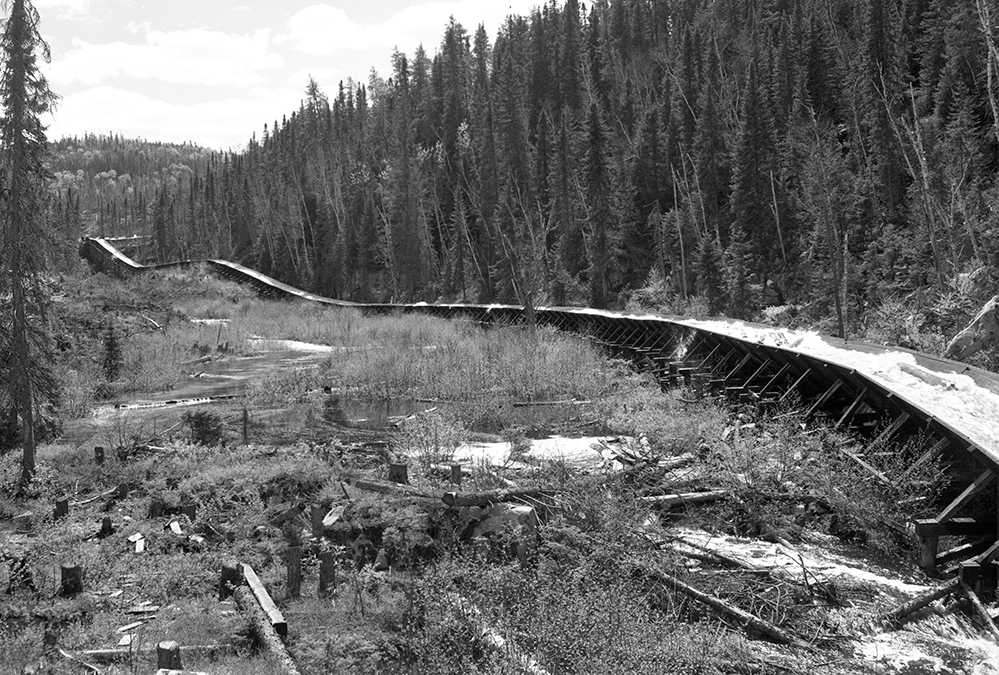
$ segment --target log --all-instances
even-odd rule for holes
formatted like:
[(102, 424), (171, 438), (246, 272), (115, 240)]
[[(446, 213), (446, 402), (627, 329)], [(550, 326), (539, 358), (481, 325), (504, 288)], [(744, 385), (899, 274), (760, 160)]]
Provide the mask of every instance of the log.
[(71, 506), (81, 506), (86, 505), (99, 500), (110, 496), (118, 492), (118, 486), (110, 490), (99, 494), (93, 497), (84, 500), (72, 502)]
[(242, 575), (251, 593), (255, 597), (258, 604), (275, 632), (282, 637), (287, 637), (287, 624), (282, 614), (273, 601), (257, 575), (249, 564), (241, 564)]
[(361, 480), (354, 480), (352, 486), (357, 489), (384, 494), (391, 494), (427, 498), (435, 498), (430, 495), (421, 492), (412, 486), (394, 483), (386, 483)]
[(685, 453), (678, 456), (659, 459), (657, 466), (662, 469), (671, 470), (677, 469), (692, 463), (696, 460), (696, 456), (691, 453)]
[[(157, 652), (157, 645), (147, 643), (139, 646), (134, 645), (126, 648), (113, 648), (86, 650), (78, 652), (79, 656), (98, 663), (111, 663), (133, 659), (139, 656), (151, 656)], [(212, 645), (182, 645), (178, 648), (182, 658), (187, 657), (215, 657), (234, 650), (230, 645), (222, 644), (214, 644)]]
[(507, 489), (500, 489), (476, 493), (460, 494), (453, 492), (446, 492), (441, 499), (449, 507), (481, 506), (501, 502), (516, 501), (528, 499), (538, 501), (549, 499), (554, 493), (553, 489), (534, 488), (517, 490)]
[(728, 490), (712, 490), (712, 491), (689, 493), (680, 493), (667, 495), (639, 497), (639, 501), (665, 508), (670, 508), (674, 506), (681, 505), (701, 503), (713, 501), (726, 497), (728, 494)]
[(960, 579), (955, 578), (947, 583), (932, 589), (913, 598), (892, 610), (881, 614), (879, 619), (893, 628), (899, 627), (905, 618), (917, 611), (927, 606), (931, 603), (959, 590), (960, 586)]
[(801, 639), (766, 621), (740, 608), (731, 605), (716, 597), (695, 588), (660, 569), (638, 564), (639, 568), (659, 580), (665, 587), (674, 589), (693, 599), (714, 609), (726, 617), (765, 636), (774, 642), (785, 645), (792, 645), (801, 648), (811, 650), (810, 646)]
[(977, 595), (971, 587), (963, 581), (959, 582), (961, 592), (971, 603), (974, 610), (988, 631), (992, 634), (993, 638), (999, 641), (999, 631), (991, 616)]
[[(240, 609), (247, 613), (251, 620), (251, 630), (261, 647), (273, 657), (275, 663), (284, 675), (299, 675), (299, 671), (288, 653), (280, 636), (276, 630), (271, 619), (259, 603), (257, 598), (250, 587), (239, 587), (234, 594), (235, 600)], [(249, 567), (244, 566), (244, 571)]]

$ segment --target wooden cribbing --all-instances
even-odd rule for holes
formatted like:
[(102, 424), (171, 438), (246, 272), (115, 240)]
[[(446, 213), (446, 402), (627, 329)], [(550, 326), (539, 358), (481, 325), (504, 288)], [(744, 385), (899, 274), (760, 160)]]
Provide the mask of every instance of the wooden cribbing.
[(268, 620), (269, 624), (276, 633), (282, 637), (287, 637), (287, 624), (282, 614), (275, 604), (258, 576), (249, 564), (241, 564), (242, 575), (250, 592)]

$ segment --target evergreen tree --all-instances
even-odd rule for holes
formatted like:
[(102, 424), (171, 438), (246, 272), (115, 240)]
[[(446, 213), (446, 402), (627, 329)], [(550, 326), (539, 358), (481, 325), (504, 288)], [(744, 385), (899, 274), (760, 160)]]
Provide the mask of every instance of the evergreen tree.
[(21, 480), (22, 488), (31, 481), (35, 468), (36, 409), (44, 399), (55, 397), (55, 385), (49, 369), (50, 359), (44, 325), (48, 298), (42, 282), (43, 249), (48, 238), (40, 218), (44, 196), (44, 180), (50, 175), (44, 164), (47, 147), (46, 133), (40, 117), (51, 110), (56, 100), (38, 66), (37, 58), (49, 58), (48, 47), (39, 33), (39, 15), (29, 0), (10, 0), (3, 5), (9, 12), (0, 41), (0, 59), (3, 69), (0, 78), (0, 103), (4, 112), (0, 125), (0, 175), (2, 182), (0, 210), (0, 298), (10, 293), (10, 304), (4, 313), (0, 333), (1, 377), (12, 405), (20, 418), (22, 447)]

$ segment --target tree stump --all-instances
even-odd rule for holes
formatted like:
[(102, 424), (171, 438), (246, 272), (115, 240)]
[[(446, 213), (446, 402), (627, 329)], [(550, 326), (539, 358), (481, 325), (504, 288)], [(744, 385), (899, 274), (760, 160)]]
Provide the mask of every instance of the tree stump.
[(320, 598), (329, 598), (334, 594), (336, 587), (336, 568), (334, 555), (332, 551), (323, 551), (320, 555), (319, 586), (318, 594)]
[(302, 549), (299, 545), (288, 548), (287, 555), (287, 589), (288, 597), (292, 598), (296, 598), (300, 597), (301, 578), (301, 563)]
[(58, 520), (67, 516), (69, 512), (69, 501), (68, 497), (60, 497), (55, 503), (54, 518)]
[(227, 599), (233, 595), (234, 589), (240, 585), (240, 571), (237, 563), (227, 562), (222, 566), (219, 584), (219, 601)]
[(176, 670), (183, 670), (181, 658), (180, 645), (174, 641), (162, 641), (157, 644), (157, 668), (161, 669)]
[(103, 465), (105, 458), (105, 448), (101, 446), (94, 446), (94, 457), (96, 465)]
[(70, 596), (82, 592), (83, 588), (82, 578), (83, 568), (74, 563), (63, 563), (61, 566), (61, 577), (59, 595), (64, 596)]
[(408, 465), (401, 463), (393, 463), (389, 465), (388, 481), (401, 484), (408, 484)]

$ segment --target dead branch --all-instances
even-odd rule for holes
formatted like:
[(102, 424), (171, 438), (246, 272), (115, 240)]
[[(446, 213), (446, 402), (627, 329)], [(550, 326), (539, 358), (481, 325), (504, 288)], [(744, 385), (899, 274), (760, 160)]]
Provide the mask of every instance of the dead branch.
[(119, 488), (115, 487), (108, 491), (99, 494), (90, 498), (80, 501), (71, 502), (71, 506), (80, 506), (88, 504), (110, 496), (118, 492)]
[(712, 491), (688, 493), (680, 493), (667, 495), (639, 497), (639, 500), (645, 503), (661, 507), (668, 508), (679, 505), (701, 503), (713, 501), (724, 498), (729, 494), (727, 490), (712, 490)]

